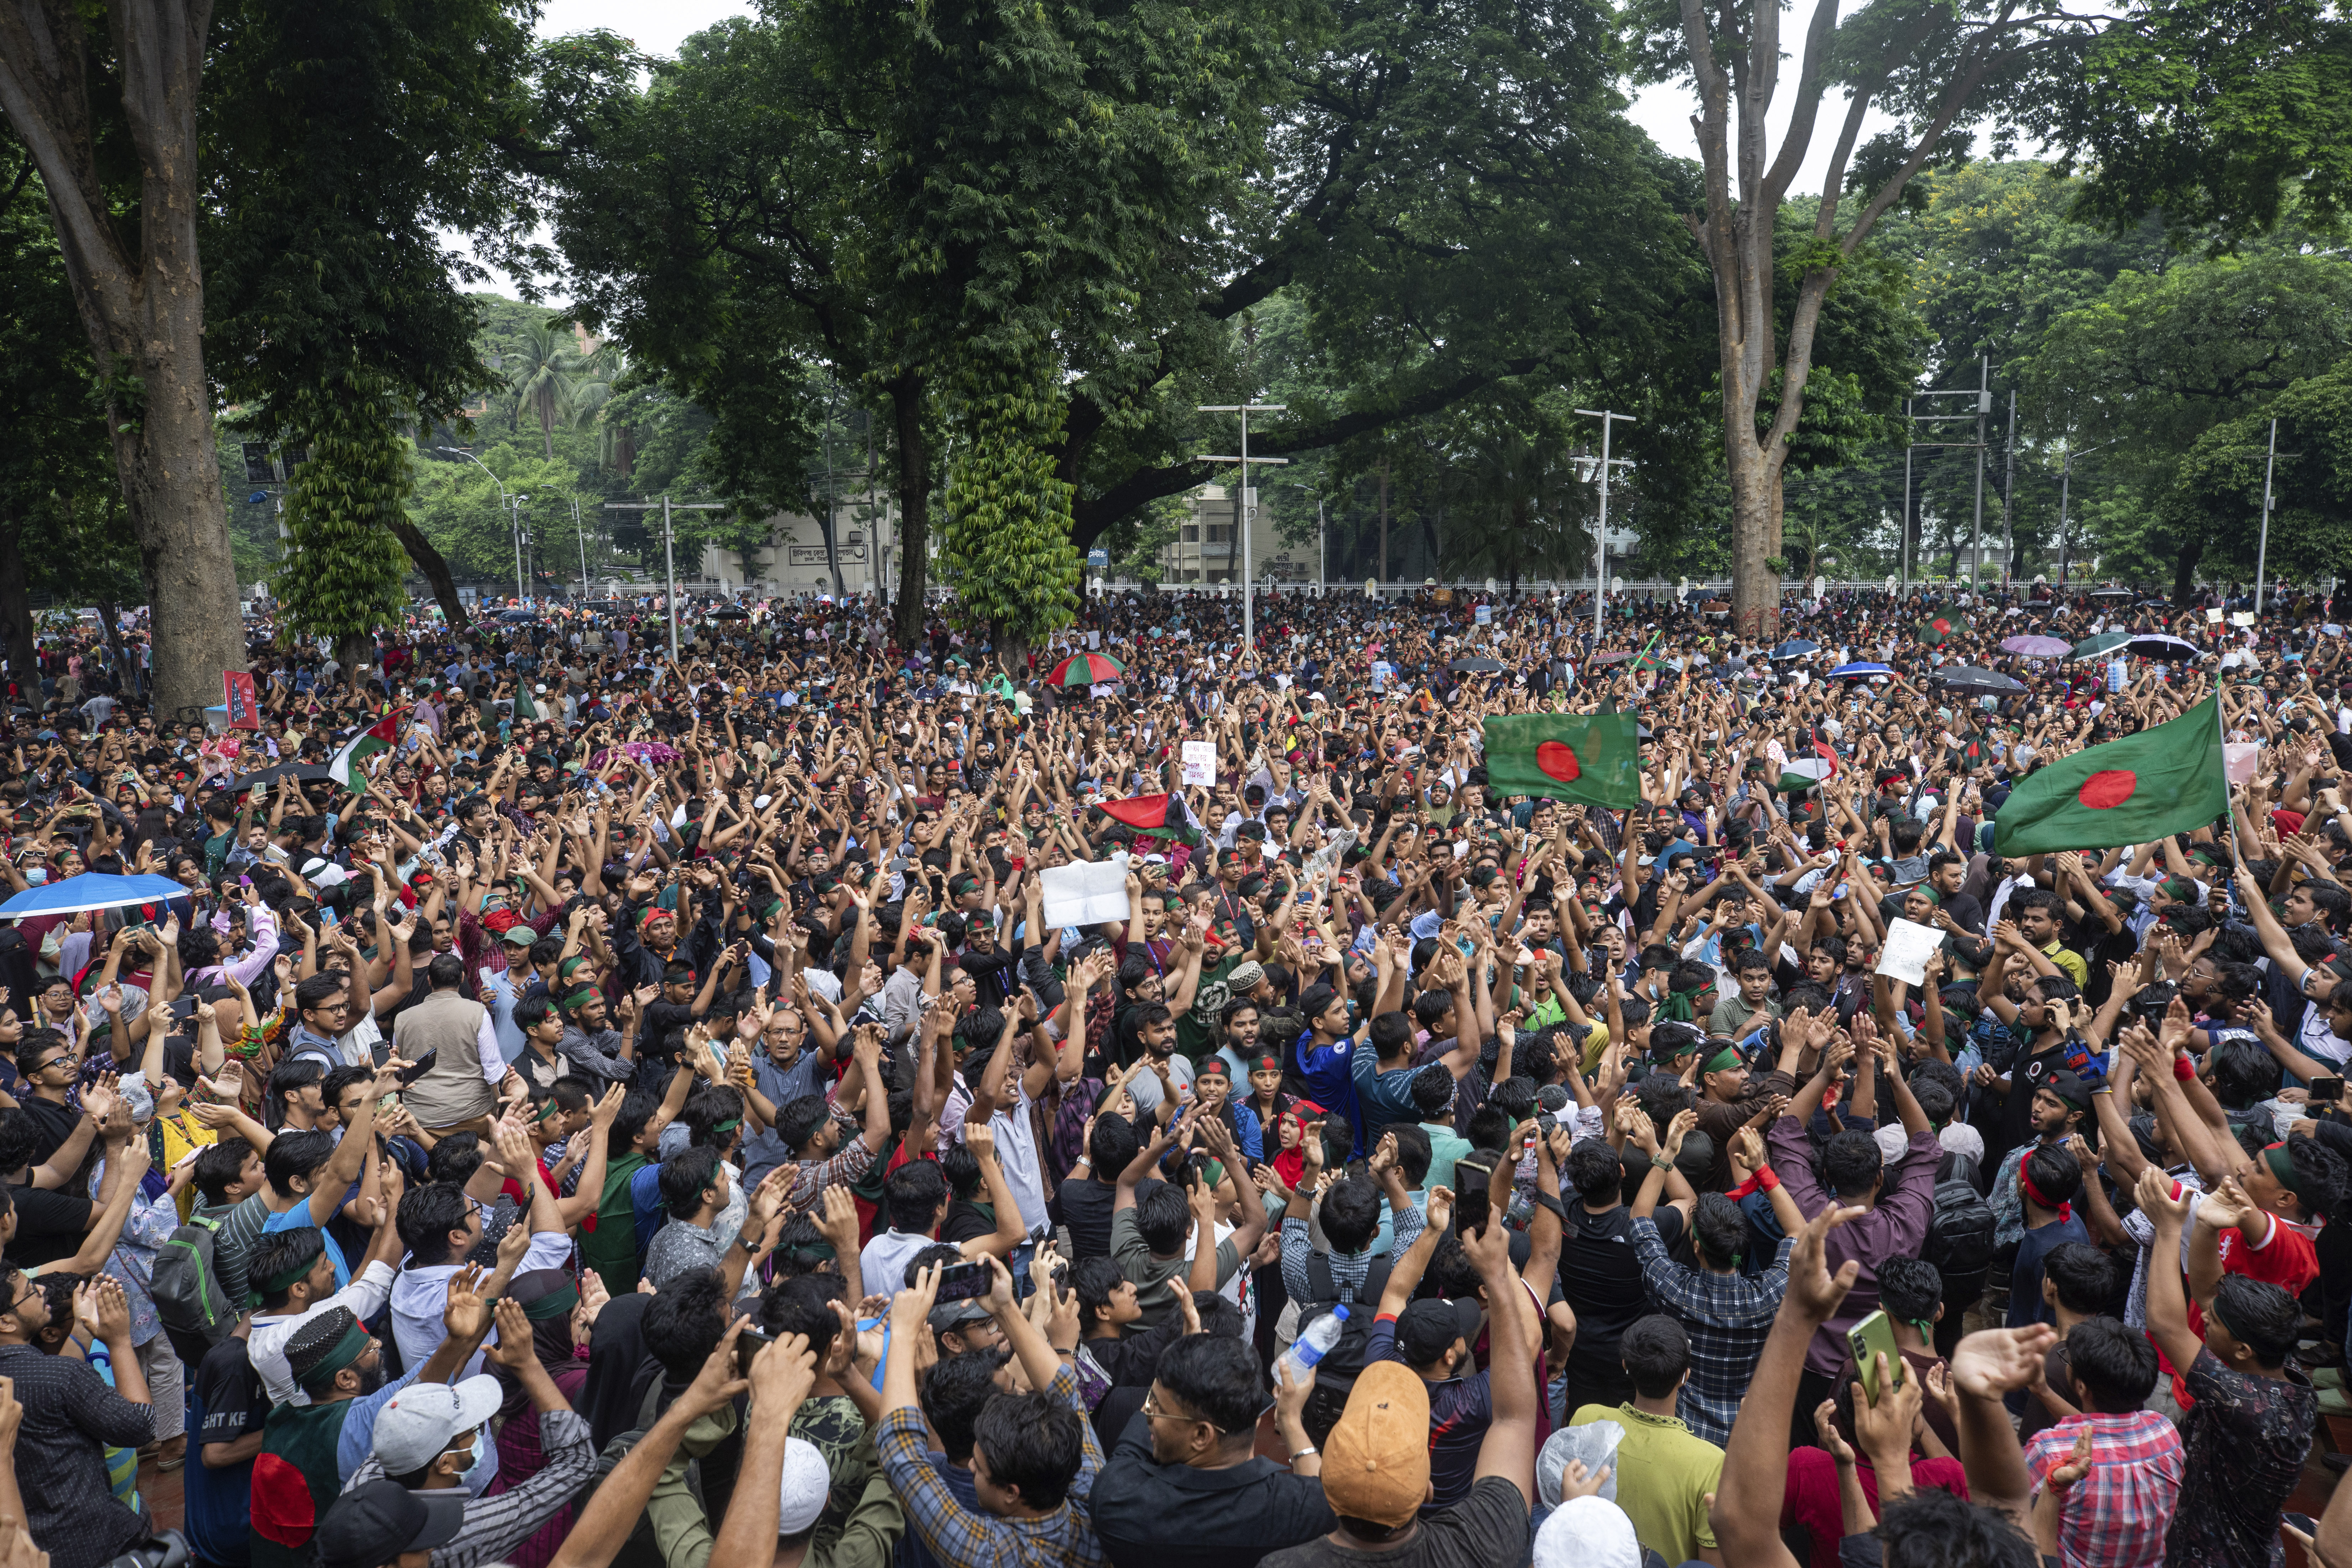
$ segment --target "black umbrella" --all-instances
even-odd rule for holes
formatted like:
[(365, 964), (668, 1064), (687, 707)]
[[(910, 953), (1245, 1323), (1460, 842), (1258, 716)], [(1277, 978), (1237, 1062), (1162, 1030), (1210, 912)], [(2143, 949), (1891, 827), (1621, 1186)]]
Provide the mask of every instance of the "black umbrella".
[(2022, 684), (2005, 675), (1976, 667), (1954, 666), (1937, 671), (1930, 679), (1930, 684), (1949, 689), (1990, 695), (2023, 694), (2027, 689)]
[(2185, 639), (2169, 634), (2141, 633), (2133, 635), (2126, 646), (2130, 653), (2151, 658), (2196, 659), (2205, 657), (2206, 650)]
[(742, 621), (750, 618), (749, 612), (741, 608), (730, 606), (711, 611), (706, 619)]
[(2109, 587), (2094, 590), (2090, 597), (2105, 599), (2121, 598), (2129, 598), (2133, 596), (2133, 590), (2117, 587)]
[(536, 618), (536, 612), (528, 608), (516, 607), (502, 611), (495, 618), (500, 622), (516, 623), (530, 621)]
[(1499, 673), (1507, 668), (1502, 661), (1486, 658), (1468, 658), (1453, 661), (1448, 667), (1449, 670), (1457, 673)]
[(291, 777), (299, 784), (327, 780), (332, 776), (325, 764), (306, 764), (284, 763), (237, 776), (226, 786), (231, 792), (240, 793), (252, 788), (276, 785), (281, 778)]

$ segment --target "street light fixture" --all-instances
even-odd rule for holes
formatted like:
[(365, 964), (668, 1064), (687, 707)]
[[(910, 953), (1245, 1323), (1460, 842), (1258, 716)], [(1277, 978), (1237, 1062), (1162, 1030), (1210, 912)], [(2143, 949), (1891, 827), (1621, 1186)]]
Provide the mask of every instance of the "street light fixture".
[[(2062, 476), (2062, 499), (2060, 526), (2060, 544), (2061, 552), (2059, 585), (2062, 595), (2067, 580), (2068, 562), (2068, 508), (2071, 477), (2071, 463), (2077, 451), (2070, 444), (2063, 455)], [(2116, 437), (2079, 450), (2085, 455), (2105, 446), (2115, 444), (2124, 437)]]
[(519, 512), (520, 503), (530, 499), (527, 494), (509, 497), (498, 475), (471, 452), (454, 447), (440, 446), (432, 448), (437, 452), (465, 458), (489, 475), (499, 489), (502, 504), (509, 505), (510, 512), (510, 531), (516, 552), (517, 595), (519, 604), (525, 595), (525, 590)]

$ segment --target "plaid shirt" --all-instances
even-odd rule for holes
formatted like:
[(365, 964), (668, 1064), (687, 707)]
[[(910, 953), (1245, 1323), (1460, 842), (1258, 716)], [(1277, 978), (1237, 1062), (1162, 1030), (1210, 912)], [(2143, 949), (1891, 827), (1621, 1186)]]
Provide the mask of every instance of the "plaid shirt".
[(1108, 1559), (1092, 1530), (1086, 1510), (1104, 1459), (1080, 1397), (1076, 1375), (1066, 1364), (1057, 1372), (1049, 1391), (1077, 1409), (1083, 1445), (1082, 1465), (1062, 1505), (1050, 1514), (1032, 1520), (1005, 1519), (967, 1509), (957, 1500), (927, 1458), (928, 1444), (920, 1411), (904, 1406), (887, 1411), (875, 1433), (884, 1468), (903, 1506), (913, 1534), (948, 1568), (1108, 1568)]
[(2070, 1418), (2034, 1436), (2023, 1452), (2038, 1490), (2053, 1469), (2068, 1458), (2083, 1421), (2089, 1422), (2093, 1434), (2093, 1467), (2088, 1474), (2065, 1491), (2058, 1534), (2063, 1568), (2155, 1568), (2166, 1560), (2166, 1535), (2184, 1475), (2185, 1447), (2178, 1430), (2163, 1416), (2148, 1410), (2121, 1415), (2089, 1414)]
[(784, 1213), (796, 1214), (814, 1206), (827, 1186), (854, 1184), (869, 1168), (875, 1153), (864, 1142), (861, 1126), (850, 1124), (836, 1110), (833, 1118), (845, 1141), (837, 1152), (823, 1162), (788, 1162), (794, 1173), (783, 1201)]
[(1690, 1338), (1691, 1371), (1678, 1398), (1677, 1415), (1695, 1435), (1719, 1445), (1726, 1443), (1785, 1292), (1792, 1238), (1782, 1238), (1773, 1266), (1759, 1275), (1720, 1275), (1688, 1268), (1671, 1259), (1653, 1218), (1637, 1216), (1632, 1220), (1632, 1237), (1651, 1301), (1657, 1310), (1683, 1323)]

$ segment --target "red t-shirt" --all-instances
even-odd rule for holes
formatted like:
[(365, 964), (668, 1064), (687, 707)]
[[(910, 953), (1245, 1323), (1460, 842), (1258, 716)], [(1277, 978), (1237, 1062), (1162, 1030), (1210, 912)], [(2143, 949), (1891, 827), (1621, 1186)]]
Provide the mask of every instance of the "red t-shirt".
[[(1836, 1462), (1825, 1449), (1808, 1445), (1790, 1450), (1786, 1474), (1781, 1528), (1801, 1523), (1810, 1533), (1809, 1568), (1839, 1568), (1839, 1545), (1843, 1534), (1843, 1519)], [(1913, 1458), (1911, 1468), (1915, 1489), (1933, 1488), (1947, 1490), (1966, 1500), (1969, 1496), (1965, 1469), (1957, 1459)], [(1878, 1508), (1874, 1468), (1865, 1459), (1857, 1461), (1857, 1477), (1874, 1516)]]
[[(2320, 1275), (2314, 1242), (2303, 1230), (2267, 1214), (2268, 1234), (2260, 1246), (2247, 1242), (2241, 1230), (2234, 1226), (2221, 1232), (2218, 1244), (2222, 1271), (2276, 1285), (2296, 1298)], [(2184, 1410), (2194, 1406), (2182, 1376), (2165, 1358), (2159, 1346), (2160, 1369), (2171, 1379), (2173, 1396)], [(2202, 1340), (2206, 1322), (2193, 1296), (2186, 1301), (2189, 1330)], [(2173, 1195), (2179, 1196), (2179, 1186), (2175, 1183)], [(2151, 1258), (2151, 1268), (2161, 1261)]]

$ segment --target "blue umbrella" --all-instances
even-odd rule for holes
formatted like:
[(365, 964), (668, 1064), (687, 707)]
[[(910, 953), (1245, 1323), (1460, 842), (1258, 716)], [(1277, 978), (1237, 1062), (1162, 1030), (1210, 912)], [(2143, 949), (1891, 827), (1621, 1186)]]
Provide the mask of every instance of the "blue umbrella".
[(1891, 667), (1882, 663), (1860, 662), (1838, 666), (1828, 672), (1830, 678), (1864, 678), (1878, 675), (1892, 675)]
[(1821, 645), (1810, 640), (1799, 638), (1787, 641), (1773, 649), (1769, 658), (1780, 659), (1801, 657), (1820, 650)]
[(47, 914), (72, 913), (187, 898), (189, 889), (169, 878), (155, 875), (126, 876), (88, 873), (33, 888), (0, 904), (0, 919), (21, 919)]

